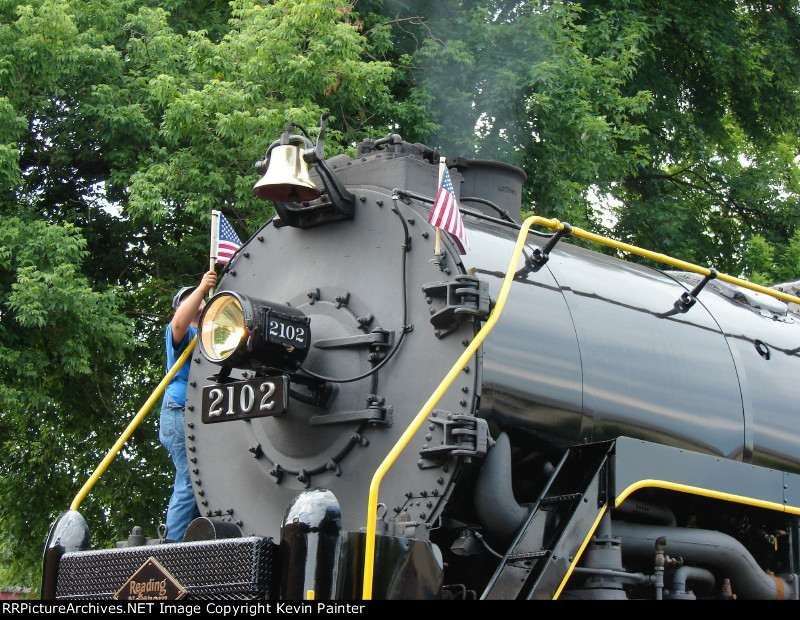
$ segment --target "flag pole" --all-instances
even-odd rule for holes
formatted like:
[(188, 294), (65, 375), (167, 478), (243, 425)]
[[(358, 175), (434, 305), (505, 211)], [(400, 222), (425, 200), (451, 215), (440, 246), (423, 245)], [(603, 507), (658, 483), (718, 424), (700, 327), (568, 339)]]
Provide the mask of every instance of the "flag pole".
[[(219, 220), (219, 210), (212, 210), (211, 215), (211, 236), (210, 251), (209, 270), (215, 270), (216, 256), (216, 251), (218, 244)], [(209, 290), (209, 296), (214, 296), (214, 290), (213, 288)]]
[[(441, 228), (437, 226), (435, 232), (435, 245), (434, 254), (438, 255), (442, 253), (441, 246)], [(437, 192), (441, 185), (444, 174), (446, 163), (445, 157), (440, 157), (439, 166), (439, 173), (437, 187)]]

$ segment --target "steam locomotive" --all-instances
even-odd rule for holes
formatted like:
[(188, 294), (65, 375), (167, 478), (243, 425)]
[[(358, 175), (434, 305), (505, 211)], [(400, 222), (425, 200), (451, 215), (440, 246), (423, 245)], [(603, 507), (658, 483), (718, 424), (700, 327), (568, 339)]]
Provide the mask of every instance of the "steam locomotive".
[(276, 214), (244, 244), (225, 270), (202, 315), (197, 346), (192, 353), (185, 426), (195, 496), (201, 512), (180, 544), (143, 536), (138, 530), (114, 549), (91, 549), (88, 526), (76, 510), (68, 511), (54, 524), (44, 550), (44, 598), (237, 598), (266, 600), (535, 599), (798, 599), (800, 595), (800, 413), (794, 399), (794, 381), (800, 374), (800, 327), (794, 304), (699, 272), (656, 269), (567, 243), (568, 225), (535, 229), (521, 215), (522, 169), (498, 161), (446, 158), (471, 248), (464, 255), (446, 233), (439, 240), (428, 219), (439, 185), (439, 151), (392, 134), (359, 144), (356, 156), (323, 157), (324, 116), (316, 145), (301, 126), (291, 124), (255, 166), (262, 176), (253, 191), (276, 205)]

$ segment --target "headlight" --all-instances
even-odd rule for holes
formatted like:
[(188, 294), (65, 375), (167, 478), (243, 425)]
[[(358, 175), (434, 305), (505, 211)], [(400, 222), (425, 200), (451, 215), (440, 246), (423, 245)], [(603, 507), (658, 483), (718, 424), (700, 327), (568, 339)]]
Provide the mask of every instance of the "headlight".
[(248, 334), (245, 324), (243, 307), (240, 300), (229, 294), (223, 294), (213, 298), (204, 310), (203, 319), (200, 324), (200, 341), (203, 352), (210, 361), (218, 363), (223, 361), (233, 354)]
[(263, 367), (283, 370), (295, 370), (306, 357), (310, 343), (310, 319), (298, 310), (278, 304), (267, 302), (238, 293), (226, 291), (211, 297), (201, 315), (198, 329), (201, 352), (206, 359), (220, 366), (257, 369)]

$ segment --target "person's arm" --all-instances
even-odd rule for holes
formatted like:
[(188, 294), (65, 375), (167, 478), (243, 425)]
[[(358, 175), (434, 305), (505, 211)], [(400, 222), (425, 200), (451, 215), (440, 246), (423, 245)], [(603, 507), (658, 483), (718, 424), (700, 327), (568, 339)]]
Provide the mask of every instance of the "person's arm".
[(171, 322), (171, 327), (173, 346), (175, 347), (179, 346), (187, 332), (189, 327), (195, 320), (199, 309), (208, 291), (216, 286), (217, 278), (215, 271), (209, 269), (204, 275), (199, 285), (177, 308)]

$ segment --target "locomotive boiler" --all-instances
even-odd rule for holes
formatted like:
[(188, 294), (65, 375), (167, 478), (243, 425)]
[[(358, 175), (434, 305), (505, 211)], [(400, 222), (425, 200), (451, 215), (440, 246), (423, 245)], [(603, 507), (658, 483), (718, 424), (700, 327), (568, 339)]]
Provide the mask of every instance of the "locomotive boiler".
[(566, 239), (580, 230), (554, 220), (521, 217), (522, 169), (499, 162), (455, 157), (446, 159), (470, 244), (464, 255), (446, 233), (440, 237), (427, 221), (439, 186), (439, 151), (392, 135), (359, 144), (356, 156), (323, 157), (324, 117), (316, 144), (295, 124), (271, 144), (258, 169), (256, 194), (275, 203), (276, 214), (246, 242), (225, 270), (201, 317), (197, 346), (192, 351), (185, 426), (195, 496), (201, 513), (180, 544), (134, 534), (111, 550), (90, 549), (88, 527), (75, 509), (65, 513), (53, 527), (46, 546), (43, 595), (51, 598), (228, 597), (274, 600), (459, 599), (795, 599), (799, 598), (800, 416), (793, 398), (793, 379), (800, 375), (800, 331), (789, 284), (775, 291), (750, 288), (711, 269), (657, 269), (579, 247)]

